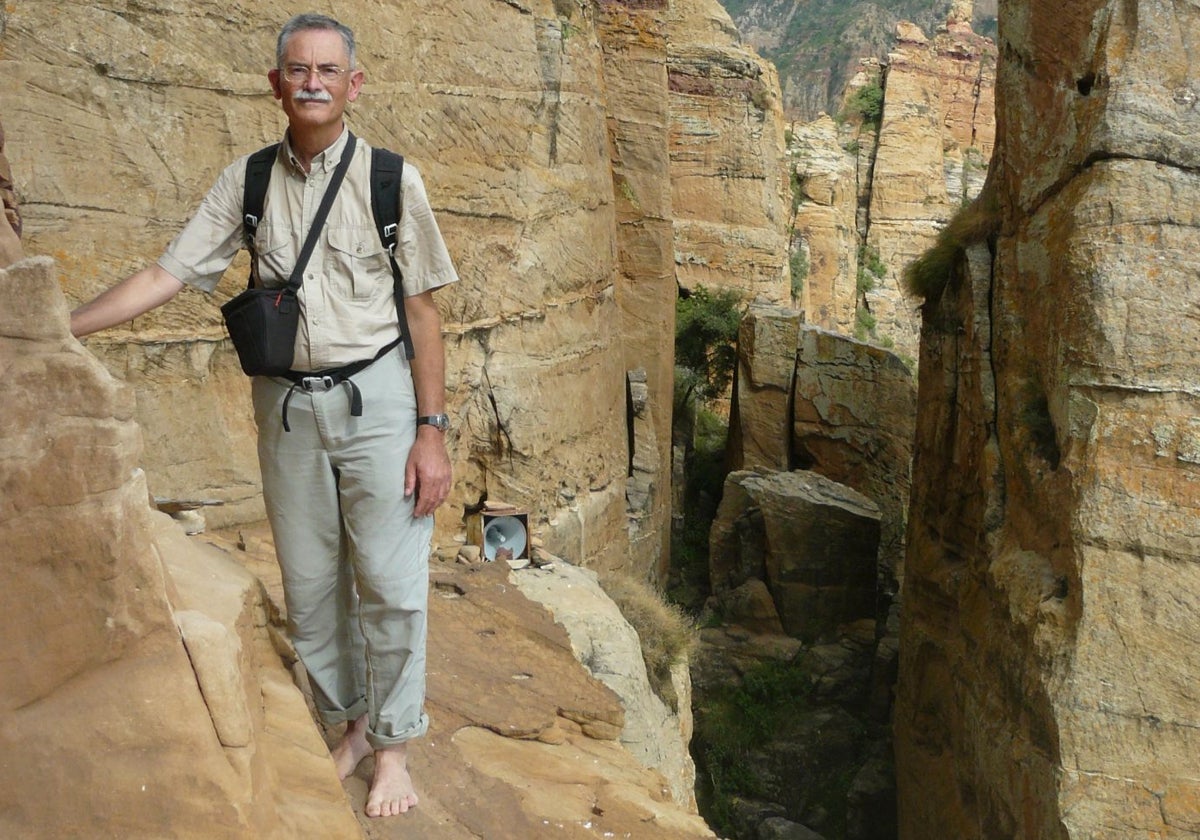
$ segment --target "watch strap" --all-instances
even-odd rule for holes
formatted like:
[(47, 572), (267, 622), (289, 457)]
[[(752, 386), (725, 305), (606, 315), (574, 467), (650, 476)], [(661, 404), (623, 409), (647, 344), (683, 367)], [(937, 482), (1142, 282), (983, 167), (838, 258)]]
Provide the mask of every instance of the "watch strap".
[(430, 415), (418, 416), (416, 422), (416, 426), (426, 425), (430, 425), (440, 430), (446, 430), (449, 426), (449, 418), (445, 413)]

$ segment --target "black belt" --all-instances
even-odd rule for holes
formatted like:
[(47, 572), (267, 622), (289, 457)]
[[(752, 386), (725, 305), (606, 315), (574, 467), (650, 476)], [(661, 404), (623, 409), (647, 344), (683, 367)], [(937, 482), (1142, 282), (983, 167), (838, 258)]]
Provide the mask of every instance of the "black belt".
[(363, 408), (361, 393), (357, 386), (350, 378), (370, 366), (399, 345), (402, 339), (397, 339), (381, 349), (374, 358), (358, 361), (342, 366), (314, 372), (288, 371), (280, 376), (293, 382), (285, 397), (282, 406), (282, 424), (285, 432), (290, 432), (290, 426), (288, 422), (288, 407), (293, 395), (298, 388), (310, 393), (322, 393), (344, 383), (350, 385), (351, 397), (351, 416), (358, 417), (362, 415)]

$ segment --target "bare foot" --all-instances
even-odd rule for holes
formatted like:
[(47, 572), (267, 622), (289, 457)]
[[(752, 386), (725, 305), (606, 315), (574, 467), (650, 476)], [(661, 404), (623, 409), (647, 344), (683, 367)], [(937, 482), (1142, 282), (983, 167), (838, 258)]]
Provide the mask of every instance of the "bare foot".
[(407, 742), (394, 746), (375, 750), (375, 765), (374, 776), (368, 796), (365, 810), (367, 815), (373, 817), (385, 817), (404, 813), (418, 804), (418, 798), (407, 768)]
[(363, 715), (356, 720), (349, 723), (341, 740), (331, 751), (331, 755), (335, 762), (340, 779), (344, 780), (353, 773), (362, 759), (371, 754), (372, 750), (366, 739), (367, 721), (367, 716)]

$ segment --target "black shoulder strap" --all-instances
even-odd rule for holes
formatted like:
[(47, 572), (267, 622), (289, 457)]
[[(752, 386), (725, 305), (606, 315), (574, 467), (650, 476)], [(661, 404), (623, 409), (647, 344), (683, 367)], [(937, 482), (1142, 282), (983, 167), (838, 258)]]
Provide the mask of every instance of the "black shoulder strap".
[(411, 360), (415, 354), (409, 331), (404, 303), (401, 272), (395, 259), (403, 167), (403, 156), (386, 149), (373, 148), (370, 177), (372, 212), (381, 241), (388, 254), (394, 280), (394, 294), (401, 336), (407, 358)]
[(251, 274), (248, 280), (247, 288), (253, 287), (257, 271), (257, 256), (254, 245), (257, 228), (263, 212), (264, 203), (270, 180), (272, 168), (280, 145), (276, 143), (263, 148), (252, 154), (247, 161), (242, 207), (245, 246), (251, 253)]

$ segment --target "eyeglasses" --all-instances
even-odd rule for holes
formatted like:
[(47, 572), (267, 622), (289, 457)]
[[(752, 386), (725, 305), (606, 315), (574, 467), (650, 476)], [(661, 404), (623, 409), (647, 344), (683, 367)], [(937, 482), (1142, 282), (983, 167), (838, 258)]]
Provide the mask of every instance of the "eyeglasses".
[(289, 64), (282, 68), (280, 72), (284, 79), (290, 83), (299, 85), (306, 82), (314, 71), (322, 82), (328, 84), (336, 83), (347, 72), (346, 68), (328, 64), (315, 67), (297, 64)]

